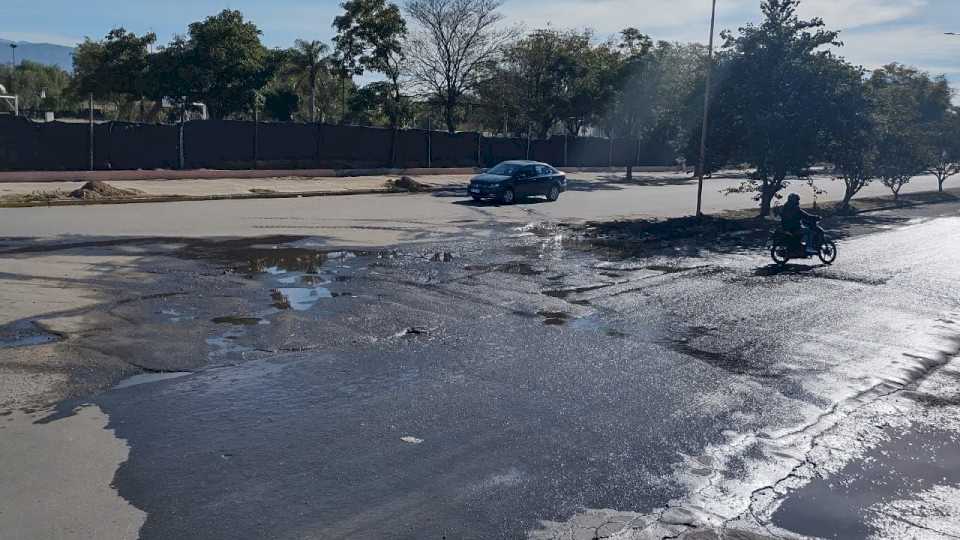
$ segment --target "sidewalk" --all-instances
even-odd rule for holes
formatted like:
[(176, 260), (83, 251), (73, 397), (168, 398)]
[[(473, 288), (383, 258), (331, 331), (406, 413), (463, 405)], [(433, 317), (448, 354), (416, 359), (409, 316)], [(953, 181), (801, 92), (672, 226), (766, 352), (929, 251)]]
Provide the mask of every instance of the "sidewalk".
[[(398, 174), (363, 176), (317, 176), (305, 177), (291, 176), (256, 178), (233, 177), (227, 178), (202, 177), (183, 179), (105, 180), (109, 186), (138, 193), (118, 198), (70, 199), (67, 194), (83, 185), (83, 180), (67, 181), (0, 182), (0, 207), (60, 206), (149, 202), (169, 202), (193, 200), (205, 200), (308, 197), (405, 192), (392, 187), (389, 182), (402, 177)], [(408, 176), (423, 186), (420, 191), (429, 192), (465, 189), (474, 175), (463, 170), (452, 170), (446, 174), (412, 174)], [(586, 185), (617, 183), (626, 184), (622, 179), (623, 171), (585, 172), (568, 172), (568, 179), (581, 186)], [(689, 174), (665, 172), (635, 172), (638, 185), (645, 180), (657, 184), (662, 182), (683, 183), (692, 181)]]
[[(360, 177), (310, 177), (189, 179), (167, 180), (134, 180), (108, 181), (109, 185), (116, 188), (141, 192), (137, 195), (114, 199), (81, 200), (62, 197), (81, 186), (82, 182), (34, 182), (0, 183), (0, 207), (43, 206), (114, 203), (155, 202), (193, 200), (325, 196), (397, 192), (387, 184), (399, 176), (364, 176)], [(472, 176), (468, 174), (452, 174), (448, 175), (432, 175), (412, 177), (418, 182), (426, 186), (425, 191), (465, 188)]]

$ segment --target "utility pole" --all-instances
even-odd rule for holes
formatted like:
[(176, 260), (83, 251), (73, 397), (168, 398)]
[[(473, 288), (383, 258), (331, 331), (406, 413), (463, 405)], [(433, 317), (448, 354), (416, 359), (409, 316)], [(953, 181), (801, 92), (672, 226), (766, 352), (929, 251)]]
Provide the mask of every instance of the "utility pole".
[(95, 155), (94, 146), (95, 142), (94, 107), (94, 94), (90, 92), (89, 97), (89, 170), (93, 171), (95, 164)]
[(711, 84), (713, 65), (713, 54), (716, 12), (716, 0), (712, 0), (712, 7), (710, 33), (708, 51), (706, 81), (700, 150), (698, 173), (698, 189), (696, 215), (702, 217), (702, 201), (703, 185), (706, 163), (706, 156), (707, 134), (709, 115)]

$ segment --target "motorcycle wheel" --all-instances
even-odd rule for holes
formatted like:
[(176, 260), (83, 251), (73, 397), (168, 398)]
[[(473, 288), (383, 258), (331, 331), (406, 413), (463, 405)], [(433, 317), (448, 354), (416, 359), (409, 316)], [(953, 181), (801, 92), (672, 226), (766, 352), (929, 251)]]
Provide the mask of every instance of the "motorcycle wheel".
[(780, 244), (774, 244), (771, 248), (771, 256), (773, 260), (777, 265), (782, 266), (786, 265), (790, 259), (789, 254), (789, 249), (787, 246)]
[(837, 257), (837, 246), (831, 239), (824, 239), (818, 250), (818, 257), (824, 264), (829, 265), (833, 264)]

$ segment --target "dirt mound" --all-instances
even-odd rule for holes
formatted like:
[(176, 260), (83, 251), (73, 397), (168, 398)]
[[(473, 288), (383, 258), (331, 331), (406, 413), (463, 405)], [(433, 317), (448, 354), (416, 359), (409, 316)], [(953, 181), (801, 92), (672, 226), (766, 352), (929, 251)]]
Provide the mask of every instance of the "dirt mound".
[(143, 195), (143, 192), (138, 190), (118, 188), (101, 181), (90, 181), (69, 194), (70, 198), (87, 200), (100, 199), (121, 199), (138, 197)]
[(398, 179), (387, 180), (387, 187), (393, 191), (404, 192), (412, 192), (412, 193), (428, 191), (430, 190), (430, 186), (419, 182), (408, 176), (404, 176)]

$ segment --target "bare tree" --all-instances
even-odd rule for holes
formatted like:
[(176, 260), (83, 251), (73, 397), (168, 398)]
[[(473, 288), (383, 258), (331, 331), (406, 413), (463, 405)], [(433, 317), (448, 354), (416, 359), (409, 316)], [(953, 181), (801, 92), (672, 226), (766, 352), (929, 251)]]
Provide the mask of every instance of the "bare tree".
[(475, 89), (487, 67), (496, 62), (506, 46), (521, 34), (518, 28), (504, 28), (500, 24), (504, 17), (498, 11), (502, 4), (502, 0), (409, 0), (404, 8), (416, 27), (408, 42), (409, 74), (412, 83), (423, 94), (441, 104), (448, 131), (452, 133), (456, 131), (456, 110), (465, 94)]

